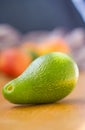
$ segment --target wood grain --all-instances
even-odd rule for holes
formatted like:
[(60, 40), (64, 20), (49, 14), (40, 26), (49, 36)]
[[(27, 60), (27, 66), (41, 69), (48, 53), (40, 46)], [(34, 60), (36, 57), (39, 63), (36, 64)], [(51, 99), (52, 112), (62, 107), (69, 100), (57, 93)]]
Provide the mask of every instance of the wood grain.
[(79, 81), (78, 82), (75, 89), (74, 90), (70, 95), (60, 102), (52, 104), (38, 105), (30, 105), (20, 106), (12, 104), (6, 101), (3, 97), (1, 93), (1, 90), (4, 84), (8, 82), (11, 79), (1, 74), (0, 77), (0, 130), (85, 130), (85, 72), (82, 73), (80, 73)]

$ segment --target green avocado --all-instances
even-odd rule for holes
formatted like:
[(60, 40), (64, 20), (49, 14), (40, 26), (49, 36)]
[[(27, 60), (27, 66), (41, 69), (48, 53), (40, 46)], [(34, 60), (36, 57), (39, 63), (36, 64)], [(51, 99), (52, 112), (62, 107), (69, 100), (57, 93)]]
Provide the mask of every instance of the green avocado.
[(58, 101), (66, 96), (72, 91), (76, 84), (78, 79), (79, 73), (77, 64), (75, 63), (73, 59), (66, 54), (58, 52), (53, 52), (39, 57), (33, 61), (30, 65), (20, 76), (6, 84), (3, 88), (2, 91), (4, 97), (9, 101), (16, 104), (33, 104), (46, 103), (50, 103)]

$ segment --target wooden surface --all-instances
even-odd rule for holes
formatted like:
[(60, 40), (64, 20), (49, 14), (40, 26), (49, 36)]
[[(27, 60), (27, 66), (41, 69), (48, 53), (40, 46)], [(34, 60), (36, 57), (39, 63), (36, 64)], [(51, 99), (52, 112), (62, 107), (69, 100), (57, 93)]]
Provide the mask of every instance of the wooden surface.
[(79, 80), (76, 87), (72, 93), (66, 98), (60, 102), (58, 103), (42, 105), (34, 105), (22, 106), (14, 105), (6, 101), (3, 97), (1, 93), (1, 89), (5, 83), (9, 81), (10, 79), (6, 77), (1, 74), (0, 77), (0, 130), (85, 130), (85, 73), (80, 73), (80, 75)]

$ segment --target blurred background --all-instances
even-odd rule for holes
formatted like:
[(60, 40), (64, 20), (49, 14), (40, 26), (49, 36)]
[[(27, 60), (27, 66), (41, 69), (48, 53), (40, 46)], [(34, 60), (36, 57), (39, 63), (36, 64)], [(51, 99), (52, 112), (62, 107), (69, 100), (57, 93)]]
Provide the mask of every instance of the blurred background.
[(16, 77), (22, 73), (30, 64), (33, 60), (40, 56), (54, 51), (58, 52), (62, 52), (66, 53), (72, 57), (77, 63), (79, 67), (80, 71), (81, 71), (85, 70), (85, 0), (0, 0), (0, 71), (8, 76), (15, 77)]

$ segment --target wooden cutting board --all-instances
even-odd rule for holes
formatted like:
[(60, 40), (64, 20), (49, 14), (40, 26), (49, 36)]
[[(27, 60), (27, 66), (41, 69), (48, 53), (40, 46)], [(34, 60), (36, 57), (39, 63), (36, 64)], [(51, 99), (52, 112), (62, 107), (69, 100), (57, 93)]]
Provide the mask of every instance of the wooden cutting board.
[(51, 104), (37, 105), (31, 105), (21, 106), (15, 105), (10, 103), (4, 99), (1, 93), (1, 90), (4, 84), (8, 82), (11, 79), (1, 74), (0, 77), (0, 130), (85, 130), (85, 73), (83, 72), (84, 73), (80, 73), (80, 75), (78, 83), (76, 87), (72, 93), (66, 98), (60, 102)]

